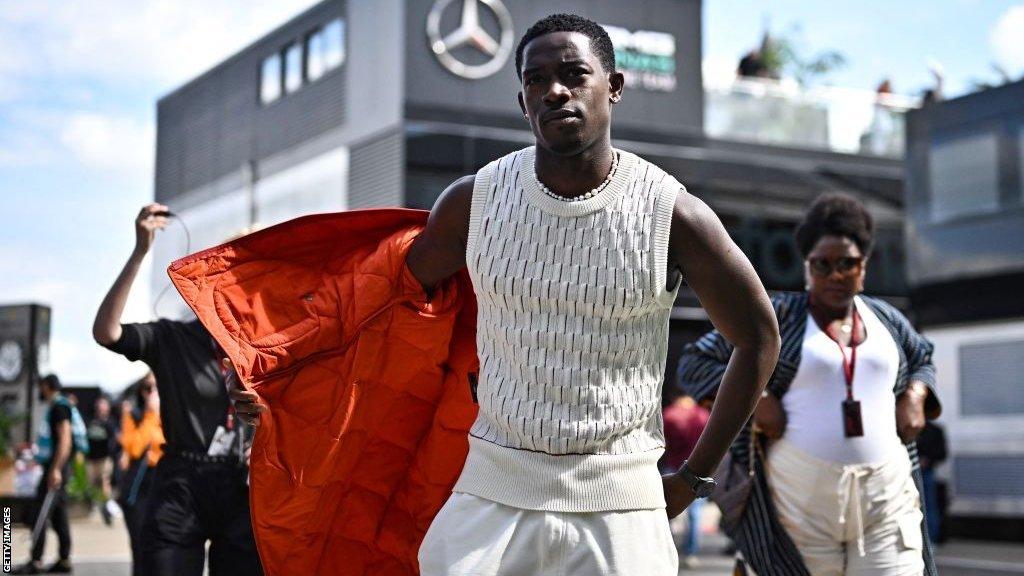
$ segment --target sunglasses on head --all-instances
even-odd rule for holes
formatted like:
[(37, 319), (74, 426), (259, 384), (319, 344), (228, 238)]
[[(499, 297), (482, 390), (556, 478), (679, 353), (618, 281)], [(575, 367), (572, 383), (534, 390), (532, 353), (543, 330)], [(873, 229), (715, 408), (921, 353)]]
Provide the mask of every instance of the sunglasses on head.
[(831, 275), (835, 270), (845, 276), (849, 276), (857, 274), (861, 271), (864, 261), (864, 257), (843, 257), (835, 259), (815, 258), (809, 258), (807, 262), (809, 269), (813, 275), (821, 277), (826, 277)]

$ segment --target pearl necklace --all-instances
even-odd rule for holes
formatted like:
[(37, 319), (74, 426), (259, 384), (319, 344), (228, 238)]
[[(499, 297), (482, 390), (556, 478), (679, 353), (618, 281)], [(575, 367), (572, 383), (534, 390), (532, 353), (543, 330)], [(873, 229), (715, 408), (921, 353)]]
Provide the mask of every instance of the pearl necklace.
[(610, 170), (606, 178), (600, 185), (584, 194), (573, 197), (565, 197), (554, 193), (547, 188), (539, 179), (535, 174), (535, 179), (541, 191), (546, 195), (557, 200), (570, 203), (575, 202), (584, 201), (594, 197), (604, 190), (610, 183), (615, 175), (619, 160), (619, 154), (615, 153), (613, 157), (613, 162)]

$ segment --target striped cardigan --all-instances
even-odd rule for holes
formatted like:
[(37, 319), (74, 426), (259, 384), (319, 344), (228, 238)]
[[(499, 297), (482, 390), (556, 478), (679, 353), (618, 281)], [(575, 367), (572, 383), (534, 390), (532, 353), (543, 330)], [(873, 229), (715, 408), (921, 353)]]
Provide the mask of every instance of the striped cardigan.
[[(737, 528), (729, 534), (752, 569), (760, 576), (810, 576), (798, 550), (779, 522), (771, 499), (762, 458), (757, 452), (753, 455), (755, 476), (747, 508)], [(908, 320), (891, 305), (877, 298), (861, 297), (889, 330), (899, 350), (899, 366), (893, 392), (899, 396), (913, 380), (924, 382), (932, 390), (925, 410), (930, 413), (939, 407), (934, 391), (935, 369), (931, 361), (932, 345), (912, 328)], [(715, 396), (733, 348), (717, 330), (706, 334), (696, 342), (686, 346), (678, 365), (677, 380), (682, 389), (698, 401)], [(778, 398), (782, 398), (790, 386), (801, 360), (802, 346), (808, 315), (808, 298), (806, 292), (777, 294), (772, 300), (779, 323), (782, 343), (778, 364), (768, 383), (768, 390)], [(749, 422), (740, 433), (730, 450), (737, 462), (749, 465), (750, 427)], [(922, 522), (925, 575), (932, 576), (937, 574), (924, 521)], [(912, 473), (919, 492), (923, 494), (916, 444), (912, 441), (906, 445), (912, 464)]]

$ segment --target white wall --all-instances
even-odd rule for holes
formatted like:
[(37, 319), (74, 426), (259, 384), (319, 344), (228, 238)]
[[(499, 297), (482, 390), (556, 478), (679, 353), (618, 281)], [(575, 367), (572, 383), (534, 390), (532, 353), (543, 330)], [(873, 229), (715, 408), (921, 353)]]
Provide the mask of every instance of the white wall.
[[(950, 450), (950, 460), (939, 469), (939, 476), (950, 482), (954, 497), (951, 508), (952, 513), (981, 513), (1019, 515), (1024, 514), (1024, 498), (969, 498), (956, 493), (952, 462), (958, 456), (1013, 456), (1024, 457), (1024, 413), (1006, 414), (966, 415), (962, 413), (960, 348), (966, 345), (1024, 341), (1024, 318), (1006, 321), (991, 322), (935, 328), (925, 331), (924, 335), (935, 344), (933, 359), (937, 369), (937, 387), (943, 406), (943, 414), (939, 422), (945, 426)], [(1021, 394), (1024, 394), (1024, 374), (1012, 376), (1021, 380)]]

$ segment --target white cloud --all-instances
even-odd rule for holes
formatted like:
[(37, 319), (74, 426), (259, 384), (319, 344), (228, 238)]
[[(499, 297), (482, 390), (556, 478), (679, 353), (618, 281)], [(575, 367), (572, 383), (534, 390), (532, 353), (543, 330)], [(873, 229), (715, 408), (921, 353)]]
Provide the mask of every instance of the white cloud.
[[(153, 104), (158, 98), (212, 67), (319, 0), (216, 0), (103, 0), (40, 0), (0, 2), (0, 184), (0, 193), (9, 208), (0, 215), (0, 303), (35, 301), (52, 306), (51, 367), (72, 383), (96, 382), (117, 389), (140, 375), (145, 368), (99, 348), (90, 338), (94, 311), (123, 263), (132, 242), (131, 217), (151, 193), (154, 147)], [(126, 322), (151, 320), (150, 289), (151, 274), (149, 260), (135, 282), (123, 318)], [(24, 223), (52, 215), (60, 225), (34, 230)], [(80, 188), (64, 188), (66, 181), (81, 183)]]
[[(61, 262), (59, 254), (44, 262), (35, 262), (28, 257), (30, 241), (15, 238), (16, 245), (0, 249), (0, 304), (19, 303), (38, 303), (51, 307), (49, 370), (58, 373), (70, 384), (99, 384), (111, 390), (117, 390), (140, 376), (146, 369), (139, 363), (132, 363), (117, 355), (102, 349), (91, 339), (92, 320), (100, 300), (117, 272), (111, 266), (97, 265), (96, 261)], [(122, 318), (126, 322), (144, 322), (152, 318), (149, 301), (150, 260), (147, 259), (130, 292)], [(82, 253), (69, 247), (68, 252)]]
[(990, 45), (996, 61), (1006, 69), (1008, 73), (1015, 77), (1024, 74), (1024, 3), (1010, 8), (1002, 14), (990, 32)]
[(147, 175), (151, 172), (154, 153), (155, 126), (150, 122), (140, 122), (127, 118), (114, 117), (90, 112), (77, 112), (70, 115), (60, 134), (60, 142), (86, 167), (103, 171), (116, 171), (136, 175)]
[(240, 0), (153, 0), (142, 2), (127, 0), (98, 2), (83, 0), (35, 0), (31, 2), (8, 3), (0, 15), (0, 71), (3, 75), (74, 77), (110, 82), (154, 82), (166, 91), (200, 73), (316, 2), (312, 0), (279, 0), (257, 3)]
[[(24, 89), (21, 85), (10, 82), (0, 83), (0, 104), (7, 102), (16, 100), (20, 98), (24, 95)], [(0, 63), (0, 71), (4, 66)]]
[[(52, 337), (50, 342), (49, 365), (43, 372), (53, 372), (61, 376), (68, 385), (98, 385), (112, 392), (117, 392), (145, 374), (148, 369), (142, 362), (129, 362), (117, 354), (104, 350), (94, 343), (89, 346), (82, 346), (79, 341)], [(84, 371), (83, 366), (90, 367)]]
[(738, 60), (730, 56), (720, 55), (705, 55), (702, 65), (703, 82), (705, 87), (714, 88), (722, 88), (730, 86), (736, 80), (736, 71)]
[(68, 151), (86, 168), (135, 175), (134, 182), (150, 182), (155, 130), (149, 117), (144, 120), (139, 110), (148, 117), (152, 101), (198, 75), (316, 2), (312, 0), (279, 0), (253, 3), (240, 0), (160, 0), (138, 1), (36, 0), (29, 2), (8, 2), (0, 12), (0, 135), (0, 166), (37, 166), (64, 162)]
[(0, 166), (34, 166), (63, 160), (61, 152), (70, 152), (87, 168), (136, 174), (151, 170), (154, 126), (127, 115), (133, 110), (118, 110), (119, 103), (96, 96), (105, 90), (122, 101), (128, 93), (136, 110), (209, 68), (309, 6), (317, 0), (280, 0), (258, 3), (235, 0), (166, 0), (138, 1), (36, 0), (29, 2), (8, 2), (0, 12), (0, 141)]
[(7, 166), (39, 166), (46, 165), (49, 161), (54, 156), (52, 142), (37, 131), (27, 131), (16, 133), (0, 134), (0, 168)]
[(16, 108), (5, 118), (6, 122), (0, 129), (0, 167), (37, 167), (41, 168), (59, 166), (65, 171), (73, 163), (94, 175), (123, 177), (126, 184), (147, 188), (152, 179), (152, 171), (155, 154), (155, 126), (152, 121), (85, 110), (63, 109), (36, 109)]

